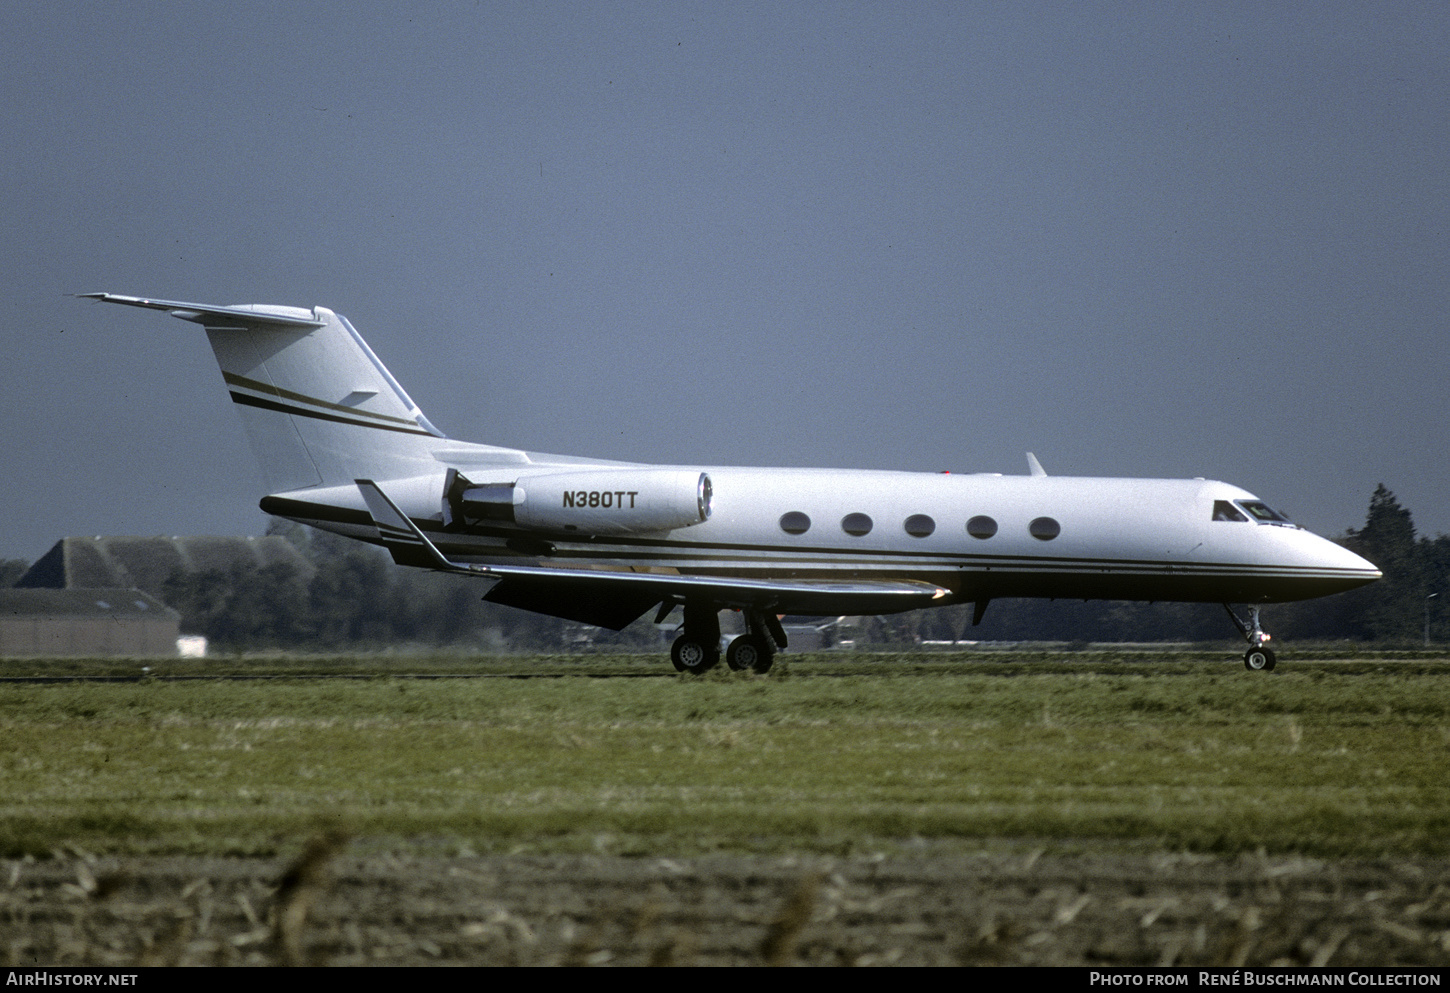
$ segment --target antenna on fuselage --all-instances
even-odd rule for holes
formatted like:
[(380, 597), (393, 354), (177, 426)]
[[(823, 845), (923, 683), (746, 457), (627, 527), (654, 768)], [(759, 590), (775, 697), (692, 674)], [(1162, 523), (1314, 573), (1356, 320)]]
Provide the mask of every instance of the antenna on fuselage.
[(1046, 477), (1047, 475), (1041, 464), (1034, 454), (1029, 451), (1026, 454), (1030, 475), (1036, 477)]

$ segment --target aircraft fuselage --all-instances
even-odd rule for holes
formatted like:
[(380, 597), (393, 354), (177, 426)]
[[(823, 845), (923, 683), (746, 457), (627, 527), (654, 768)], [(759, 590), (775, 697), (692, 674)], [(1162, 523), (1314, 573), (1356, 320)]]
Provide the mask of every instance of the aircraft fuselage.
[[(444, 473), (390, 482), (388, 493), (450, 560), (474, 563), (529, 562), (564, 568), (671, 572), (688, 575), (805, 579), (910, 579), (949, 589), (952, 603), (1018, 597), (1266, 603), (1312, 598), (1347, 590), (1377, 579), (1380, 573), (1352, 552), (1289, 523), (1213, 519), (1217, 503), (1258, 500), (1238, 487), (1216, 481), (1050, 476), (1011, 476), (784, 468), (668, 467), (707, 474), (713, 490), (709, 517), (688, 527), (634, 534), (584, 534), (559, 528), (542, 530), (494, 520), (444, 526), (440, 502)], [(367, 541), (378, 535), (355, 486), (277, 495), (263, 501), (263, 510)], [(528, 488), (530, 476), (590, 467), (534, 465), (505, 472), (469, 470), (474, 485), (513, 483)], [(580, 491), (600, 502), (629, 503), (628, 490)], [(787, 613), (809, 613), (784, 597), (772, 608)], [(651, 469), (610, 465), (609, 470)], [(902, 607), (883, 603), (880, 612)]]

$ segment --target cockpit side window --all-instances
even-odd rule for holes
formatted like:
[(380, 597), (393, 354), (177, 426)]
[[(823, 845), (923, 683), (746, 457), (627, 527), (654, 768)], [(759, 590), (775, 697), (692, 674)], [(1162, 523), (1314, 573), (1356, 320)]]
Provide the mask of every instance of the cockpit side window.
[(1273, 510), (1261, 501), (1237, 501), (1237, 505), (1249, 514), (1256, 521), (1264, 523), (1290, 523), (1287, 518)]
[(1250, 519), (1230, 502), (1225, 500), (1217, 500), (1214, 504), (1212, 520), (1217, 521), (1224, 521), (1245, 522)]

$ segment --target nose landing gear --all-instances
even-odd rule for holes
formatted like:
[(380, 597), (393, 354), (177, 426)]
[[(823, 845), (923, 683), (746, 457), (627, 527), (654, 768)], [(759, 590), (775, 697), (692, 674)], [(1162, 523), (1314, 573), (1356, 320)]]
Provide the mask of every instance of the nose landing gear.
[(1260, 623), (1260, 607), (1256, 605), (1248, 605), (1250, 619), (1246, 623), (1229, 604), (1224, 604), (1225, 609), (1250, 646), (1244, 656), (1244, 666), (1251, 671), (1272, 671), (1276, 664), (1276, 654), (1264, 645), (1271, 640), (1271, 636), (1262, 630)]

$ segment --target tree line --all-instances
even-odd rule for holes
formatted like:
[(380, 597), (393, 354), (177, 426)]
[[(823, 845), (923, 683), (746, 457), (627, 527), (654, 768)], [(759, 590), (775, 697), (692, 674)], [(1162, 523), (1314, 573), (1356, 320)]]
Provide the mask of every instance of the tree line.
[[(656, 649), (662, 642), (651, 613), (617, 634), (482, 601), (483, 586), (459, 578), (397, 567), (381, 549), (281, 521), (268, 530), (293, 542), (316, 568), (310, 578), (289, 564), (172, 574), (159, 598), (182, 614), (181, 632), (203, 635), (219, 649), (285, 648), (316, 651), (401, 645), (481, 650), (561, 650), (572, 642)], [(1372, 495), (1364, 526), (1334, 539), (1374, 563), (1385, 573), (1381, 581), (1341, 595), (1265, 608), (1264, 625), (1278, 640), (1348, 640), (1379, 643), (1420, 643), (1427, 635), (1436, 642), (1445, 639), (1445, 601), (1450, 595), (1450, 536), (1417, 538), (1411, 514), (1383, 484)], [(970, 626), (970, 604), (867, 619), (857, 627), (857, 642), (892, 644), (953, 640), (1100, 642), (1146, 641), (1221, 642), (1236, 635), (1220, 604), (1151, 604), (1117, 601), (994, 600), (980, 626)], [(12, 585), (27, 568), (23, 560), (0, 561), (0, 585)]]

